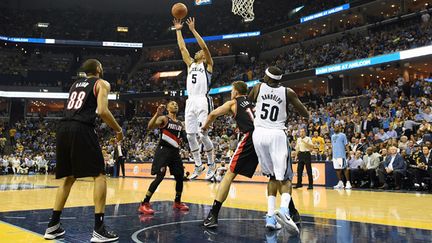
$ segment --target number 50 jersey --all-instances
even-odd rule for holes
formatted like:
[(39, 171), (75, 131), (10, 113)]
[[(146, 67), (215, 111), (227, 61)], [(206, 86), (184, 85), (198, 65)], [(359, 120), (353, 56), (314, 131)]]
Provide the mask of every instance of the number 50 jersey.
[(287, 93), (286, 88), (282, 86), (275, 88), (270, 87), (266, 83), (262, 83), (257, 98), (254, 123), (254, 127), (259, 127), (271, 129), (286, 129), (285, 125), (287, 118), (287, 113), (286, 109), (287, 105)]
[(100, 79), (98, 78), (84, 78), (76, 81), (70, 88), (68, 101), (65, 108), (64, 116), (63, 120), (72, 120), (95, 126), (96, 113), (97, 105), (97, 99), (96, 86)]

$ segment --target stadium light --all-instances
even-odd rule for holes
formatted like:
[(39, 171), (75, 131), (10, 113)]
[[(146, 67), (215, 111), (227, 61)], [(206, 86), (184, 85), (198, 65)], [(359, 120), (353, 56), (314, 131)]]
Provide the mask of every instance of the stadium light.
[(39, 22), (38, 24), (37, 22), (37, 27), (40, 28), (48, 28), (49, 27), (49, 23), (45, 23)]
[(118, 26), (117, 28), (117, 32), (127, 33), (128, 31), (128, 27), (126, 27)]
[(159, 74), (159, 78), (174, 77), (176, 77), (182, 73), (181, 69), (180, 71), (170, 71), (160, 72), (155, 75), (156, 77), (157, 75), (158, 74)]

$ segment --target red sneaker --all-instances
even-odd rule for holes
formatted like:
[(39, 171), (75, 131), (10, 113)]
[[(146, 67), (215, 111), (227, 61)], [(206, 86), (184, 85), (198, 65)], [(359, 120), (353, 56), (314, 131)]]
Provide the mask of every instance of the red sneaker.
[(173, 207), (173, 209), (176, 209), (182, 211), (189, 211), (189, 207), (185, 204), (180, 202), (174, 202)]
[(141, 203), (140, 208), (139, 206), (138, 211), (144, 214), (151, 215), (155, 214), (154, 213), (154, 210), (152, 208), (150, 203)]

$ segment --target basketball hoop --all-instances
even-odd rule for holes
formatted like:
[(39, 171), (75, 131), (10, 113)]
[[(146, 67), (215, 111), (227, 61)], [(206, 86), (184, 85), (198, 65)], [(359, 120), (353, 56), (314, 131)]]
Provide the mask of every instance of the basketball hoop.
[(232, 0), (232, 12), (236, 15), (238, 15), (242, 17), (245, 23), (246, 22), (250, 22), (254, 20), (254, 16), (253, 7), (254, 0)]

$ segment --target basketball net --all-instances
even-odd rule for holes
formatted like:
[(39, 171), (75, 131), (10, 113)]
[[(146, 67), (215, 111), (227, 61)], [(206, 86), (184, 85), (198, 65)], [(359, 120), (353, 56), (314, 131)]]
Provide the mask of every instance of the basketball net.
[(254, 16), (253, 7), (254, 0), (232, 0), (232, 12), (236, 15), (238, 15), (242, 17), (245, 23), (246, 22), (250, 22), (254, 20)]

